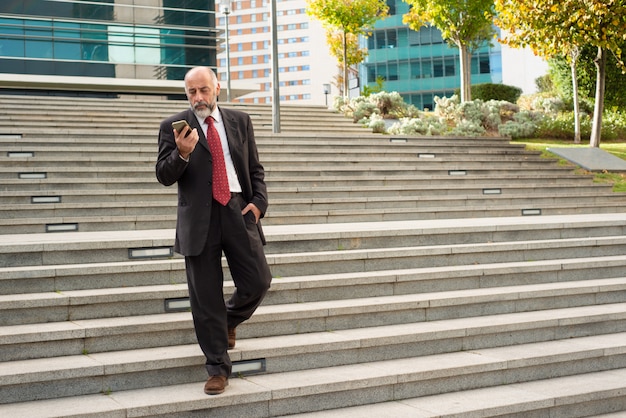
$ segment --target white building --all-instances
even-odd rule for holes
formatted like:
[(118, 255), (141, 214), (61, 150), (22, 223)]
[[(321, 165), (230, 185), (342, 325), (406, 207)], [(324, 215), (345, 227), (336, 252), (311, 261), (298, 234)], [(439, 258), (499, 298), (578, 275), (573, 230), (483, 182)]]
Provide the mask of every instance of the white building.
[[(337, 94), (337, 89), (333, 84), (334, 78), (338, 71), (336, 59), (330, 55), (325, 36), (325, 32), (319, 21), (310, 18), (305, 12), (306, 4), (304, 0), (285, 0), (276, 2), (277, 20), (279, 87), (281, 103), (295, 102), (303, 104), (325, 105), (326, 100)], [(230, 63), (231, 84), (232, 90), (245, 89), (255, 91), (240, 97), (231, 97), (233, 102), (259, 103), (271, 103), (273, 95), (272, 88), (272, 61), (270, 5), (269, 0), (243, 0), (230, 3), (229, 26)], [(223, 89), (226, 87), (226, 48), (218, 54), (218, 74)], [(218, 28), (225, 30), (224, 4), (219, 4), (216, 21)], [(324, 93), (324, 84), (331, 84), (331, 92), (327, 97)]]

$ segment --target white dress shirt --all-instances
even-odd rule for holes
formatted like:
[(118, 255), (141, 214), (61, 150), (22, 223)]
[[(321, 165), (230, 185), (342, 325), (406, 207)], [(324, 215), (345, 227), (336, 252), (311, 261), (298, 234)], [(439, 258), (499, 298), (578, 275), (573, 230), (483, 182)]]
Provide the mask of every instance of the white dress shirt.
[[(217, 106), (216, 107), (210, 116), (214, 118), (214, 125), (218, 133), (224, 154), (224, 157), (226, 168), (230, 191), (233, 193), (241, 193), (242, 189), (239, 183), (234, 165), (228, 144), (227, 137), (221, 114)], [(207, 133), (208, 125), (207, 123), (196, 116), (205, 134), (205, 137), (208, 137)]]

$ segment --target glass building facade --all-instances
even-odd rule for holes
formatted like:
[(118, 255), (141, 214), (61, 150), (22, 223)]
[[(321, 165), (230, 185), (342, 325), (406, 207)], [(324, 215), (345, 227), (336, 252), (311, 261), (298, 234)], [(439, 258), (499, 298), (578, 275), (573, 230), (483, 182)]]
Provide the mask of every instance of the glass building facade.
[[(375, 86), (378, 76), (384, 80), (383, 85), (385, 91), (395, 91), (401, 94), (405, 101), (414, 105), (420, 109), (434, 109), (434, 97), (450, 96), (460, 87), (459, 50), (450, 46), (443, 39), (440, 31), (433, 27), (423, 27), (418, 31), (411, 30), (402, 21), (402, 16), (409, 11), (409, 5), (401, 0), (389, 0), (389, 17), (377, 22), (371, 35), (366, 41), (369, 54), (360, 71), (360, 85)], [(500, 45), (496, 43), (493, 47), (486, 45), (473, 53), (471, 63), (471, 84), (490, 83), (502, 83), (502, 63)]]
[(199, 65), (216, 67), (217, 46), (221, 41), (220, 34), (215, 28), (215, 0), (0, 0), (0, 73), (33, 75), (100, 77), (164, 80), (182, 80), (187, 69)]

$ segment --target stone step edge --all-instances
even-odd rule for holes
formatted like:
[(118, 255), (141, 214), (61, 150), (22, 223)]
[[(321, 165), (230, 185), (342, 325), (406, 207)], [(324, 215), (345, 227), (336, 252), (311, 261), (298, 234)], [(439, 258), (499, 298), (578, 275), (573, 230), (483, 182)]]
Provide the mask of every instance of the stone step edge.
[[(351, 196), (359, 196), (359, 193), (378, 192), (393, 192), (397, 193), (408, 192), (422, 192), (432, 190), (441, 191), (441, 187), (436, 185), (390, 185), (386, 186), (366, 185), (344, 186), (272, 186), (268, 187), (269, 196), (283, 195), (315, 193), (344, 193)], [(109, 195), (113, 196), (126, 195), (139, 195), (176, 196), (176, 189), (155, 185), (155, 187), (142, 189), (132, 188), (82, 190), (78, 189), (18, 190), (3, 190), (3, 194), (0, 199), (4, 199), (8, 197), (29, 197), (35, 195), (53, 195), (66, 196), (83, 195), (87, 193), (91, 196)], [(512, 185), (506, 182), (491, 182), (487, 184), (459, 184), (451, 187), (456, 190), (469, 190), (496, 189), (511, 190), (516, 194), (519, 190), (524, 191), (535, 189), (558, 189), (570, 187), (593, 189), (604, 189), (613, 188), (611, 184), (597, 183), (587, 183), (585, 178), (583, 183), (576, 181), (569, 183), (543, 183), (539, 182), (514, 184)], [(402, 194), (388, 194), (388, 196), (402, 196)]]
[[(413, 246), (402, 246), (379, 248), (361, 248), (279, 253), (267, 252), (266, 258), (270, 266), (315, 262), (364, 261), (372, 262), (378, 259), (383, 259), (415, 257), (463, 255), (481, 253), (504, 253), (512, 251), (529, 251), (571, 248), (583, 248), (621, 246), (626, 244), (626, 235), (600, 236), (564, 238), (552, 238), (532, 240), (466, 243), (460, 244), (429, 244)], [(155, 248), (172, 247), (174, 238), (165, 238), (161, 240), (133, 241), (138, 244), (144, 244), (136, 247), (128, 246), (129, 241), (121, 241), (110, 240), (98, 242), (83, 242), (79, 241), (50, 243), (42, 245), (36, 244), (13, 245), (13, 249), (8, 247), (12, 244), (1, 244), (0, 248), (6, 254), (22, 254), (28, 252), (38, 253), (76, 251), (92, 251), (117, 250), (126, 251), (133, 248)], [(32, 266), (12, 266), (0, 268), (0, 272), (23, 271), (29, 269), (36, 271), (70, 269), (79, 266), (89, 266), (90, 263), (72, 263), (70, 264), (44, 264)], [(177, 264), (182, 262), (182, 257), (168, 255), (157, 257)], [(544, 258), (528, 260), (522, 257), (506, 262), (525, 262), (529, 263), (548, 260)], [(147, 262), (140, 260), (135, 260), (137, 266)], [(110, 263), (127, 263), (127, 259)], [(99, 262), (99, 266), (112, 264)], [(598, 256), (607, 257), (617, 254)]]
[[(626, 277), (611, 278), (568, 282), (562, 282), (488, 288), (477, 288), (414, 294), (406, 294), (359, 298), (264, 305), (260, 306), (254, 316), (247, 323), (273, 322), (278, 318), (282, 321), (296, 321), (314, 318), (328, 318), (342, 315), (371, 314), (424, 310), (423, 315), (427, 316), (430, 309), (446, 309), (460, 306), (483, 305), (495, 303), (515, 303), (538, 299), (559, 298), (571, 296), (593, 295), (595, 303), (612, 303), (609, 295), (626, 291)], [(114, 304), (142, 302), (151, 300), (180, 299), (188, 296), (187, 286), (183, 284), (175, 285), (145, 286), (133, 288), (126, 288), (64, 291), (36, 294), (17, 294), (0, 297), (0, 310), (13, 311), (36, 309), (58, 308), (75, 309), (82, 307), (94, 308), (100, 304)], [(72, 319), (95, 319), (78, 317)], [(510, 309), (520, 309), (516, 306)]]
[[(497, 217), (415, 220), (331, 223), (321, 224), (293, 224), (264, 226), (264, 232), (267, 240), (278, 239), (283, 240), (306, 239), (317, 236), (325, 238), (332, 237), (353, 237), (359, 234), (369, 234), (373, 236), (382, 232), (391, 232), (399, 234), (411, 229), (411, 234), (428, 234), (454, 232), (495, 231), (512, 231), (520, 229), (543, 229), (548, 227), (566, 230), (573, 227), (589, 227), (612, 226), (618, 228), (626, 228), (626, 213), (622, 212), (607, 213), (600, 214), (585, 214)], [(136, 242), (145, 242), (147, 246), (152, 241), (156, 241), (154, 245), (161, 245), (164, 240), (171, 240), (174, 236), (174, 229), (151, 229), (145, 230), (78, 232), (19, 234), (0, 235), (0, 245), (33, 245), (52, 250), (55, 246), (65, 243), (97, 243), (109, 240)]]
[[(61, 380), (72, 370), (83, 369), (75, 375), (82, 377), (124, 373), (128, 370), (140, 371), (157, 370), (181, 366), (192, 367), (195, 363), (202, 368), (204, 361), (203, 355), (197, 343), (179, 346), (161, 347), (99, 353), (90, 353), (44, 359), (22, 360), (0, 363), (0, 387), (28, 383)], [(566, 361), (555, 359), (560, 354), (548, 351), (553, 347), (558, 352), (564, 345), (569, 346), (565, 353), (570, 354), (570, 349), (575, 352), (582, 346), (593, 356), (609, 354), (618, 355), (626, 355), (626, 332), (595, 335), (528, 343), (510, 346), (492, 347), (413, 357), (408, 359), (423, 359), (426, 366), (432, 358), (447, 356), (463, 356), (468, 353), (488, 357), (487, 351), (509, 351), (517, 353), (507, 361), (508, 364), (515, 363), (542, 364), (541, 359), (551, 362)], [(372, 341), (362, 334), (362, 338), (344, 339), (339, 331), (336, 332), (318, 333), (314, 335), (321, 338), (314, 344), (304, 344), (308, 347), (302, 354), (309, 352), (349, 350), (369, 347)], [(297, 355), (301, 350), (301, 344), (284, 348), (276, 347), (276, 352), (266, 345), (262, 349), (250, 350), (233, 349), (231, 357), (232, 361), (243, 361), (276, 356)], [(589, 340), (594, 344), (596, 340), (610, 340), (608, 346), (587, 348)], [(275, 336), (274, 341), (279, 343), (285, 338)], [(254, 340), (244, 340), (244, 342), (254, 346)], [(443, 370), (436, 365), (432, 365), (432, 370)], [(284, 373), (306, 372), (306, 370), (298, 370)], [(395, 362), (397, 358), (380, 362)], [(412, 338), (412, 342), (418, 342), (423, 340)], [(574, 357), (578, 360), (587, 356)], [(483, 360), (478, 360), (476, 364), (480, 365)], [(356, 366), (361, 363), (351, 363)]]
[[(566, 416), (575, 409), (584, 414), (592, 414), (597, 418), (622, 418), (626, 416), (626, 408), (609, 404), (610, 400), (622, 399), (626, 390), (626, 368), (612, 370), (512, 384), (453, 392), (372, 404), (291, 415), (288, 417), (303, 418), (339, 418), (373, 416), (415, 417), (426, 418), (445, 418), (511, 416), (546, 416), (553, 411), (560, 416)], [(600, 402), (607, 407), (602, 415), (597, 415), (598, 410), (586, 408), (592, 403), (596, 405)], [(564, 413), (558, 414), (561, 409)]]
[[(482, 279), (514, 271), (518, 273), (531, 273), (552, 271), (563, 272), (590, 268), (617, 267), (626, 264), (626, 255), (615, 255), (611, 256), (580, 257), (569, 259), (551, 259), (532, 261), (517, 261), (481, 264), (408, 268), (400, 269), (317, 274), (311, 275), (275, 277), (270, 291), (276, 291), (321, 288), (331, 286), (343, 286), (387, 283), (391, 284), (412, 281), (420, 281), (452, 279), (459, 280), (465, 277), (472, 279), (478, 277)], [(160, 272), (167, 271), (184, 273), (184, 258), (175, 259), (78, 264), (8, 267), (0, 268), (0, 280), (19, 280), (43, 278), (56, 278), (106, 274)], [(231, 280), (225, 278), (224, 287), (226, 292), (232, 291), (234, 285)], [(224, 267), (228, 266), (223, 259)], [(321, 257), (326, 261), (326, 257)]]
[[(301, 205), (307, 205), (313, 207), (325, 205), (360, 204), (364, 205), (373, 204), (387, 203), (391, 200), (397, 204), (416, 202), (416, 206), (439, 203), (444, 204), (451, 202), (466, 202), (458, 206), (471, 205), (470, 201), (474, 201), (478, 204), (488, 200), (493, 200), (494, 202), (510, 200), (514, 202), (523, 200), (526, 206), (528, 201), (535, 202), (542, 200), (575, 199), (598, 199), (602, 198), (619, 199), (626, 199), (626, 195), (615, 193), (608, 187), (603, 190), (575, 190), (571, 191), (559, 189), (553, 193), (543, 192), (538, 192), (531, 196), (519, 193), (511, 194), (478, 194), (431, 195), (373, 196), (309, 197), (283, 197), (273, 198), (271, 202), (273, 208), (280, 208), (280, 206)], [(158, 200), (122, 200), (91, 202), (31, 203), (8, 203), (0, 205), (0, 211), (12, 211), (21, 212), (27, 210), (40, 211), (66, 209), (75, 209), (86, 210), (119, 208), (123, 209), (146, 208), (176, 207), (176, 195), (171, 195)], [(55, 195), (63, 198), (60, 194)]]
[[(560, 214), (569, 209), (579, 215), (584, 210), (594, 210), (593, 214), (605, 214), (597, 209), (614, 212), (618, 209), (626, 211), (626, 206), (619, 196), (609, 196), (601, 202), (571, 202), (560, 204), (533, 204), (503, 205), (495, 206), (491, 205), (471, 206), (458, 205), (442, 207), (425, 207), (413, 206), (405, 208), (396, 208), (370, 209), (362, 213), (355, 213), (355, 209), (337, 210), (339, 209), (302, 211), (286, 211), (268, 212), (266, 219), (286, 220), (290, 225), (299, 220), (310, 223), (311, 218), (321, 219), (319, 224), (333, 223), (340, 219), (343, 224), (347, 220), (359, 219), (362, 223), (375, 218), (372, 222), (383, 222), (387, 219), (393, 220), (399, 216), (407, 213), (416, 214), (416, 213), (429, 215), (434, 213), (440, 215), (439, 219), (452, 219), (456, 218), (455, 214), (463, 216), (475, 211), (478, 217), (483, 216), (488, 211), (492, 213), (501, 213), (506, 212), (506, 216), (515, 216), (526, 211), (532, 211), (527, 216), (546, 216), (542, 214)], [(37, 225), (44, 229), (44, 223), (56, 224), (63, 223), (88, 224), (92, 223), (99, 224), (129, 222), (135, 225), (144, 222), (153, 223), (159, 221), (165, 221), (175, 223), (176, 213), (157, 215), (81, 216), (68, 216), (56, 217), (0, 219), (0, 225), (14, 227), (18, 219), (22, 225)], [(488, 216), (492, 218), (497, 216)]]
[[(234, 361), (250, 360), (255, 358), (310, 353), (320, 349), (326, 351), (343, 348), (367, 347), (390, 344), (403, 344), (459, 338), (475, 338), (504, 332), (510, 335), (519, 332), (553, 328), (558, 329), (571, 326), (587, 326), (595, 323), (626, 322), (626, 302), (599, 305), (549, 309), (545, 310), (487, 315), (475, 317), (435, 320), (393, 325), (373, 326), (350, 329), (308, 332), (300, 334), (280, 334), (264, 336), (250, 336), (255, 325), (243, 324), (238, 331), (237, 348), (230, 353)], [(21, 325), (0, 327), (0, 347), (9, 347), (16, 344), (23, 347), (29, 344), (41, 345), (46, 343), (73, 340), (88, 340), (131, 337), (136, 333), (157, 332), (171, 332), (177, 330), (193, 330), (191, 314), (187, 312), (173, 313)]]
[[(284, 404), (309, 398), (313, 400), (335, 393), (342, 398), (326, 403), (315, 402), (315, 411), (350, 405), (345, 394), (374, 389), (392, 388), (383, 398), (377, 396), (377, 402), (414, 398), (416, 391), (425, 396), (446, 388), (431, 389), (428, 383), (434, 381), (473, 380), (481, 376), (547, 366), (558, 363), (588, 361), (593, 359), (618, 357), (626, 351), (624, 333), (594, 337), (584, 337), (506, 347), (492, 348), (427, 356), (271, 374), (250, 375), (243, 379), (230, 379), (230, 386), (224, 395), (209, 397), (202, 393), (202, 382), (108, 393), (97, 402), (86, 402), (96, 398), (88, 395), (25, 403), (0, 405), (0, 414), (17, 418), (21, 408), (27, 405), (32, 415), (37, 404), (47, 407), (39, 417), (52, 417), (76, 408), (69, 405), (89, 405), (89, 410), (97, 406), (101, 408), (98, 413), (127, 413), (133, 416), (146, 416), (158, 412), (163, 414), (200, 409), (224, 407), (236, 404), (266, 402), (271, 416), (285, 407), (290, 409), (284, 413), (292, 413), (305, 405), (294, 408)], [(593, 375), (611, 379), (593, 379), (596, 384), (587, 384), (576, 394), (570, 391), (559, 396), (559, 403), (576, 402), (576, 397), (589, 398), (589, 392), (597, 394), (611, 392), (612, 396), (620, 396), (626, 387), (626, 371), (617, 365), (591, 374), (580, 374), (564, 371), (560, 377), (551, 377), (550, 382), (530, 380), (534, 377), (520, 377), (515, 383), (531, 382), (545, 385), (558, 379), (562, 381), (568, 376), (579, 380)], [(87, 369), (84, 375), (121, 372), (116, 356), (103, 355), (101, 361), (96, 360), (98, 356), (79, 356), (44, 370), (23, 370), (22, 377), (28, 376), (32, 382), (40, 382), (65, 375), (62, 371), (70, 369), (68, 365), (75, 361)], [(156, 362), (138, 355), (134, 362), (142, 369)], [(468, 386), (475, 390), (482, 387), (493, 387), (488, 378), (483, 382), (472, 381)], [(17, 383), (14, 379), (2, 379), (5, 384)], [(198, 354), (197, 364), (201, 368), (202, 358)]]

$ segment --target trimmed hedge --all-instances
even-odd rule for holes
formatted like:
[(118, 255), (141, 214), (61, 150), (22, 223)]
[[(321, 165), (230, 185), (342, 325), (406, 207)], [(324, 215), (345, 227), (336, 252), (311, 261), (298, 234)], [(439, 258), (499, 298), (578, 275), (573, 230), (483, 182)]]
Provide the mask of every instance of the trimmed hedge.
[[(502, 84), (484, 83), (471, 86), (471, 95), (472, 100), (479, 99), (485, 101), (493, 100), (502, 101), (506, 101), (512, 103), (516, 103), (522, 93), (522, 89), (512, 86)], [(455, 93), (460, 96), (460, 89), (457, 89)]]

